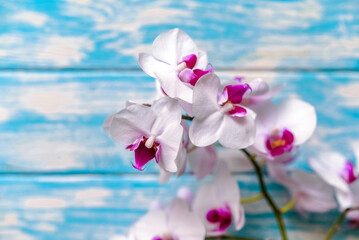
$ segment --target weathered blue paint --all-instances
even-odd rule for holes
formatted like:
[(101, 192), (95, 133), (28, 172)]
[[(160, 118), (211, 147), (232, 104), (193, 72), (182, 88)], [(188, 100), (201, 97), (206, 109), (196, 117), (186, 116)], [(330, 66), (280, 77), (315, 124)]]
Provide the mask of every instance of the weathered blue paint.
[(178, 27), (189, 33), (196, 41), (201, 48), (209, 52), (209, 58), (216, 68), (298, 68), (353, 69), (359, 67), (359, 18), (358, 13), (359, 7), (356, 1), (346, 0), (341, 2), (320, 0), (261, 1), (241, 1), (231, 0), (224, 3), (220, 1), (176, 1), (172, 0), (121, 1), (77, 1), (73, 0), (53, 1), (42, 1), (30, 0), (23, 2), (0, 0), (0, 14), (2, 18), (0, 25), (0, 67), (39, 67), (72, 68), (76, 67), (93, 68), (114, 68), (129, 69), (138, 68), (135, 57), (139, 51), (148, 50), (154, 38), (160, 33), (171, 28)]
[[(195, 40), (201, 49), (208, 51), (209, 59), (223, 79), (238, 75), (250, 78), (261, 77), (275, 84), (287, 85), (275, 101), (294, 95), (312, 103), (318, 110), (318, 127), (314, 136), (302, 149), (302, 153), (295, 165), (307, 169), (306, 159), (322, 151), (337, 150), (349, 158), (354, 158), (349, 142), (359, 139), (359, 14), (359, 4), (354, 0), (336, 1), (313, 0), (253, 1), (160, 1), (100, 1), (88, 0), (38, 1), (34, 0), (18, 1), (0, 0), (0, 239), (107, 239), (115, 234), (123, 233), (130, 224), (143, 215), (152, 200), (159, 199), (165, 203), (176, 194), (176, 190), (183, 184), (195, 189), (197, 185), (192, 177), (174, 178), (167, 185), (158, 185), (154, 163), (141, 174), (130, 166), (133, 156), (111, 141), (104, 133), (101, 126), (106, 116), (122, 108), (126, 99), (147, 102), (155, 96), (154, 80), (140, 71), (135, 57), (139, 51), (150, 51), (151, 42), (160, 33), (175, 26), (183, 29)], [(291, 239), (320, 239), (337, 214), (333, 212), (304, 219), (292, 212), (285, 216)], [(277, 226), (265, 202), (246, 206), (247, 226), (238, 234), (242, 236), (278, 238)], [(258, 193), (258, 185), (253, 174), (237, 175), (243, 197)], [(286, 192), (278, 185), (269, 182), (270, 191), (282, 205), (287, 199)], [(342, 229), (336, 239), (358, 239), (358, 231)], [(253, 69), (244, 73), (238, 69)], [(265, 69), (275, 69), (278, 71), (261, 71)]]
[[(0, 181), (1, 204), (0, 209), (1, 214), (0, 229), (1, 239), (54, 239), (91, 239), (98, 240), (108, 239), (112, 236), (124, 232), (129, 225), (145, 213), (153, 201), (159, 201), (165, 205), (181, 186), (187, 186), (194, 190), (197, 186), (193, 177), (184, 177), (179, 180), (171, 181), (165, 185), (159, 185), (155, 176), (146, 175), (137, 175), (107, 176), (96, 176), (92, 175), (84, 176), (75, 175), (71, 177), (66, 176), (44, 177), (10, 176), (2, 177)], [(285, 219), (290, 235), (290, 239), (322, 239), (327, 228), (337, 216), (336, 211), (326, 214), (314, 215), (304, 218), (294, 213), (287, 214)], [(269, 208), (264, 200), (257, 203), (245, 206), (247, 224), (238, 234), (241, 236), (256, 237), (270, 237), (274, 239), (279, 237), (275, 221)], [(251, 175), (242, 175), (237, 177), (241, 191), (242, 196), (251, 196), (259, 192), (256, 178)], [(275, 195), (278, 203), (283, 204), (288, 200), (287, 195), (282, 188), (266, 179), (271, 190), (271, 194)], [(354, 239), (358, 231), (346, 231), (348, 239)], [(345, 239), (344, 235), (340, 233), (337, 239)]]
[[(69, 171), (82, 172), (139, 172), (131, 167), (133, 155), (122, 146), (114, 144), (102, 129), (102, 123), (107, 116), (123, 108), (125, 101), (129, 99), (139, 102), (151, 102), (155, 95), (155, 85), (153, 79), (140, 72), (125, 72), (121, 71), (113, 72), (61, 72), (6, 72), (0, 73), (0, 86), (3, 91), (0, 106), (8, 116), (0, 124), (0, 155), (1, 161), (0, 172), (38, 171), (65, 172)], [(306, 159), (310, 156), (315, 157), (319, 151), (335, 150), (339, 151), (349, 158), (354, 158), (349, 143), (359, 137), (358, 123), (359, 109), (358, 86), (359, 73), (355, 72), (234, 72), (217, 72), (224, 79), (231, 78), (236, 75), (253, 77), (261, 77), (270, 81), (272, 85), (280, 84), (285, 86), (283, 90), (278, 96), (276, 101), (295, 95), (311, 103), (316, 107), (318, 116), (318, 127), (313, 137), (302, 149), (302, 154), (298, 162), (301, 166), (305, 166)], [(144, 172), (152, 172), (155, 167), (150, 167)]]

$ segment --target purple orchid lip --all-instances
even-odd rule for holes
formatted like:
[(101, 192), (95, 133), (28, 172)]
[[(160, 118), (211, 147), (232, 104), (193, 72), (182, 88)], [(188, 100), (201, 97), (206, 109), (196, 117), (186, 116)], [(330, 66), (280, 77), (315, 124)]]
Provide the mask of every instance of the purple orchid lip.
[(273, 157), (281, 155), (285, 153), (286, 152), (291, 152), (293, 148), (294, 136), (289, 130), (285, 129), (281, 131), (277, 129), (276, 129), (267, 139), (265, 144), (270, 153)]
[(165, 234), (161, 237), (162, 236), (156, 236), (151, 239), (153, 240), (178, 240), (178, 239), (174, 237), (169, 234)]
[(179, 79), (183, 82), (189, 84), (193, 86), (196, 84), (200, 77), (204, 76), (204, 75), (213, 71), (213, 67), (210, 63), (209, 66), (211, 67), (207, 70), (195, 69), (193, 69), (195, 66), (197, 62), (197, 57), (194, 53), (184, 57), (182, 61), (178, 63), (177, 69), (179, 73), (178, 74)]
[(239, 104), (242, 102), (244, 94), (249, 90), (251, 90), (250, 86), (247, 84), (240, 84), (236, 85), (229, 85), (225, 87), (222, 93), (218, 98), (218, 104), (222, 106), (222, 111), (234, 117), (241, 117), (246, 116), (247, 112), (248, 111), (244, 108), (240, 106), (235, 105), (235, 104)]
[(182, 62), (179, 63), (185, 62), (187, 67), (187, 68), (192, 69), (193, 69), (197, 61), (197, 56), (195, 54), (192, 54), (188, 55), (184, 57), (183, 58)]
[(227, 229), (228, 229), (232, 222), (232, 215), (229, 207), (226, 204), (226, 206), (215, 209), (212, 209), (207, 212), (206, 217), (207, 221), (214, 224), (218, 224), (218, 227), (212, 230), (215, 231), (224, 231)]
[(233, 78), (235, 79), (234, 80), (240, 83), (242, 83), (243, 82), (243, 78), (245, 78), (241, 76), (237, 76)]
[(132, 164), (134, 168), (138, 169), (139, 171), (143, 171), (145, 166), (148, 162), (154, 158), (155, 158), (157, 163), (158, 163), (159, 159), (160, 145), (159, 143), (153, 140), (152, 139), (153, 142), (151, 144), (152, 146), (146, 146), (146, 142), (148, 144), (147, 140), (151, 140), (151, 136), (150, 138), (143, 136), (142, 137), (138, 139), (132, 144), (127, 146), (126, 149), (128, 149), (131, 151), (135, 151), (135, 163)]
[(352, 162), (348, 161), (347, 160), (344, 167), (340, 173), (340, 176), (349, 184), (350, 184), (356, 181), (358, 178), (354, 172), (354, 166)]
[(239, 104), (242, 102), (244, 94), (248, 91), (251, 91), (251, 87), (247, 84), (239, 84), (235, 85), (229, 85), (225, 87), (222, 93), (219, 97), (218, 101), (220, 105), (224, 105), (227, 103)]

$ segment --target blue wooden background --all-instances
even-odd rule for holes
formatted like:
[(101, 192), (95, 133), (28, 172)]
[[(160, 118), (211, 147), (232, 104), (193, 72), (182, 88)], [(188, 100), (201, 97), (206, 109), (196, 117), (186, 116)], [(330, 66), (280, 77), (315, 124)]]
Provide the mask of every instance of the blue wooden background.
[[(122, 108), (126, 99), (147, 102), (155, 95), (154, 80), (144, 74), (138, 67), (136, 56), (139, 52), (150, 51), (152, 41), (160, 33), (170, 28), (179, 27), (188, 33), (202, 49), (206, 50), (217, 73), (223, 78), (242, 76), (250, 78), (261, 77), (273, 84), (286, 84), (278, 99), (296, 95), (314, 105), (318, 112), (318, 127), (312, 139), (303, 147), (301, 156), (296, 165), (307, 169), (306, 159), (320, 151), (337, 150), (349, 158), (354, 158), (348, 143), (359, 138), (359, 4), (356, 0), (331, 1), (318, 0), (224, 1), (167, 1), (61, 0), (38, 1), (34, 0), (14, 1), (0, 0), (0, 239), (32, 240), (37, 239), (107, 239), (122, 232), (145, 212), (153, 200), (161, 200), (164, 204), (174, 195), (180, 186), (185, 185), (194, 189), (198, 186), (192, 176), (187, 175), (178, 180), (173, 178), (167, 185), (158, 185), (155, 165), (149, 166), (143, 174), (132, 169), (130, 162), (132, 155), (113, 143), (103, 132), (102, 124), (106, 116)], [(286, 213), (285, 219), (291, 239), (320, 239), (338, 214), (334, 211), (327, 214), (316, 214), (304, 219), (295, 212)], [(247, 223), (240, 236), (279, 238), (275, 221), (265, 201), (245, 206)], [(256, 179), (251, 172), (236, 176), (244, 196), (250, 196), (260, 191)], [(280, 204), (289, 198), (284, 189), (268, 180), (270, 190)], [(359, 231), (350, 231), (344, 228), (336, 235), (336, 239), (358, 239)]]

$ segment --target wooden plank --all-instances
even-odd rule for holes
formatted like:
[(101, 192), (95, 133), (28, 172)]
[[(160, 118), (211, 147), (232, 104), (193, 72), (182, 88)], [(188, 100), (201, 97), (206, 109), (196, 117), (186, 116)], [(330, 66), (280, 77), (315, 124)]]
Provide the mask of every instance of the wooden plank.
[[(132, 154), (112, 142), (102, 130), (103, 120), (110, 114), (123, 108), (125, 101), (129, 99), (139, 102), (149, 102), (155, 94), (155, 89), (153, 80), (141, 72), (73, 72), (62, 71), (58, 72), (0, 72), (0, 87), (1, 91), (0, 106), (0, 172), (73, 172), (100, 172), (114, 173), (125, 172), (135, 172), (131, 166)], [(224, 80), (236, 76), (246, 76), (250, 78), (261, 77), (274, 84), (286, 84), (276, 101), (291, 96), (298, 96), (316, 106), (318, 117), (318, 127), (313, 137), (302, 149), (302, 154), (298, 162), (299, 166), (304, 166), (308, 156), (314, 156), (321, 151), (332, 150), (342, 152), (348, 159), (353, 157), (349, 144), (351, 140), (357, 139), (359, 134), (358, 123), (359, 109), (358, 86), (359, 72), (217, 72)], [(145, 171), (153, 172), (154, 168), (150, 167)]]
[[(160, 186), (154, 176), (138, 174), (115, 176), (108, 176), (55, 176), (40, 177), (10, 176), (0, 178), (0, 239), (54, 239), (87, 239), (92, 240), (101, 239), (107, 239), (116, 234), (124, 233), (129, 226), (145, 213), (153, 201), (157, 200), (166, 205), (181, 186), (187, 186), (194, 190), (198, 186), (192, 177), (184, 177)], [(314, 214), (305, 219), (293, 211), (285, 215), (285, 221), (291, 239), (321, 239), (337, 215), (336, 211), (325, 214)], [(241, 236), (275, 239), (279, 237), (274, 217), (264, 200), (256, 203), (245, 205), (246, 217), (247, 221), (244, 229), (239, 232)], [(248, 175), (237, 176), (242, 196), (251, 196), (259, 192), (256, 177)], [(271, 193), (279, 204), (284, 204), (287, 200), (287, 193), (279, 186), (266, 180)], [(335, 239), (357, 239), (358, 230), (340, 232)]]
[(280, 69), (286, 68), (304, 69), (358, 69), (359, 65), (359, 6), (355, 0), (344, 0), (339, 4), (335, 1), (315, 0), (293, 1), (273, 1), (241, 1), (231, 0), (222, 2), (210, 1), (174, 1), (151, 0), (141, 1), (103, 1), (99, 2), (90, 0), (37, 1), (33, 0), (21, 1), (8, 1), (2, 0), (0, 6), (0, 13), (2, 17), (0, 24), (0, 68), (101, 68), (138, 69), (135, 56), (142, 51), (149, 51), (153, 39), (160, 33), (171, 28), (178, 27), (188, 32), (202, 49), (208, 51), (210, 61), (216, 69), (237, 69), (241, 68)]

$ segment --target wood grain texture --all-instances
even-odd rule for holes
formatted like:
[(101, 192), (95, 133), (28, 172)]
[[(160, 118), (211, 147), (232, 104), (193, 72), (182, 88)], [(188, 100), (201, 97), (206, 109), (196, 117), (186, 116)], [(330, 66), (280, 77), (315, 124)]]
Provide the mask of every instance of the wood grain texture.
[[(68, 72), (38, 72), (0, 72), (0, 87), (3, 91), (0, 101), (0, 155), (1, 161), (0, 172), (90, 172), (99, 173), (138, 172), (131, 167), (133, 155), (122, 146), (114, 144), (104, 132), (102, 126), (104, 119), (110, 114), (122, 109), (126, 100), (133, 100), (137, 102), (150, 103), (156, 94), (154, 80), (140, 72), (107, 71), (101, 72), (74, 71)], [(349, 159), (353, 157), (349, 142), (359, 137), (357, 128), (359, 112), (358, 84), (359, 74), (355, 72), (318, 73), (302, 72), (243, 72), (229, 71), (217, 73), (224, 79), (230, 79), (236, 76), (245, 76), (249, 79), (260, 77), (271, 82), (271, 85), (285, 85), (283, 91), (277, 96), (276, 101), (289, 97), (299, 97), (312, 104), (316, 107), (318, 116), (318, 127), (313, 137), (302, 149), (302, 155), (297, 164), (305, 167), (307, 157), (316, 156), (319, 151), (335, 150), (341, 152)], [(149, 167), (145, 172), (153, 172), (154, 167)]]
[[(46, 239), (60, 240), (65, 239), (90, 239), (99, 240), (108, 239), (112, 236), (125, 232), (128, 227), (147, 211), (152, 202), (156, 200), (166, 205), (181, 186), (187, 186), (194, 190), (198, 186), (192, 177), (184, 177), (164, 185), (158, 185), (156, 177), (150, 175), (132, 174), (119, 176), (104, 176), (86, 175), (33, 177), (21, 176), (9, 176), (0, 178), (0, 239), (18, 239), (25, 240), (37, 239), (41, 240)], [(327, 214), (311, 215), (305, 218), (294, 212), (285, 214), (285, 222), (288, 228), (290, 239), (322, 239), (325, 231), (334, 220), (338, 213), (332, 212)], [(256, 203), (245, 206), (246, 216), (246, 225), (238, 234), (242, 236), (276, 239), (279, 237), (275, 221), (270, 210), (264, 200)], [(250, 175), (242, 175), (237, 177), (241, 191), (242, 197), (255, 195), (259, 190), (256, 178)], [(275, 195), (278, 204), (284, 204), (288, 198), (286, 192), (279, 186), (266, 179), (271, 194)], [(355, 239), (359, 231), (350, 231), (344, 229), (335, 239)]]
[[(282, 84), (286, 86), (275, 101), (290, 97), (300, 97), (317, 107), (318, 127), (312, 139), (303, 146), (300, 157), (293, 166), (308, 168), (306, 159), (323, 151), (339, 151), (349, 159), (354, 158), (349, 142), (359, 139), (359, 14), (359, 4), (353, 0), (335, 1), (317, 0), (223, 1), (187, 0), (182, 1), (166, 0), (103, 1), (87, 0), (12, 1), (0, 0), (0, 239), (9, 240), (109, 239), (113, 235), (124, 233), (130, 225), (146, 212), (152, 201), (159, 200), (165, 205), (182, 184), (196, 190), (198, 183), (188, 174), (179, 179), (173, 177), (168, 184), (159, 186), (156, 166), (153, 162), (142, 174), (131, 167), (132, 154), (112, 142), (102, 130), (102, 122), (108, 115), (121, 109), (127, 99), (148, 103), (155, 95), (154, 81), (139, 70), (136, 57), (139, 52), (150, 52), (153, 39), (163, 31), (176, 27), (183, 29), (192, 37), (200, 48), (207, 51), (215, 70), (222, 79), (230, 79), (237, 75), (250, 79), (261, 77), (273, 85)], [(338, 214), (334, 211), (326, 214), (316, 214), (303, 218), (294, 212), (289, 212), (285, 217), (290, 239), (321, 239)], [(277, 225), (265, 201), (245, 206), (247, 223), (240, 236), (279, 239)], [(237, 176), (243, 197), (255, 195), (260, 190), (255, 177), (249, 173)], [(266, 178), (270, 192), (281, 205), (287, 201), (286, 190)], [(343, 227), (334, 239), (359, 239), (359, 232)]]
[(43, 1), (29, 0), (20, 2), (0, 0), (0, 12), (2, 19), (0, 26), (0, 67), (5, 68), (101, 68), (138, 69), (136, 58), (138, 52), (149, 51), (153, 39), (160, 33), (171, 28), (178, 27), (186, 31), (197, 43), (200, 48), (208, 51), (210, 61), (216, 69), (237, 69), (241, 68), (266, 69), (358, 69), (359, 65), (359, 7), (356, 1), (346, 0), (340, 2), (320, 0), (258, 1), (241, 1), (231, 0), (223, 2), (198, 0), (176, 1), (172, 0), (118, 1), (107, 1), (81, 0)]

